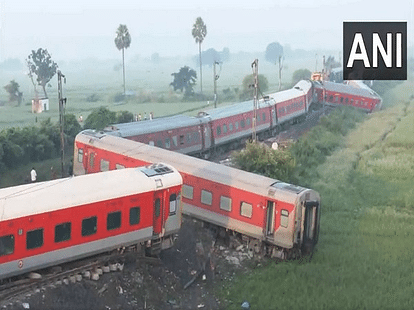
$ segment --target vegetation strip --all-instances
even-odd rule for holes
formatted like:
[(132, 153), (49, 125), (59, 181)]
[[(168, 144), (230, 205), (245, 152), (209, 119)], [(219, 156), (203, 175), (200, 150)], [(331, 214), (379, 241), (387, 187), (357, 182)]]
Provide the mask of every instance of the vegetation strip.
[[(227, 301), (226, 309), (239, 309), (242, 302), (246, 299), (254, 309), (274, 309), (276, 304), (289, 309), (399, 309), (413, 308), (412, 297), (414, 268), (412, 247), (414, 224), (413, 220), (414, 148), (412, 131), (414, 120), (414, 104), (406, 101), (369, 116), (357, 129), (353, 131), (340, 143), (342, 147), (338, 149), (321, 164), (316, 163), (312, 168), (306, 167), (303, 176), (310, 176), (305, 182), (321, 194), (323, 203), (321, 225), (321, 234), (317, 250), (311, 262), (305, 264), (301, 261), (281, 263), (276, 266), (272, 262), (250, 274), (241, 276), (231, 283), (225, 283), (226, 289), (219, 294)], [(406, 90), (408, 85), (402, 85), (401, 89)], [(314, 139), (314, 144), (318, 143), (321, 139)], [(324, 134), (318, 137), (330, 137)]]

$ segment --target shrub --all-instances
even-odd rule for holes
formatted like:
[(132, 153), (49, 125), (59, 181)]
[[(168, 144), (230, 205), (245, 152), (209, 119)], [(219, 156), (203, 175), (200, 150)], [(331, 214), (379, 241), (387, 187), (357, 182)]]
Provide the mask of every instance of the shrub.
[(256, 173), (287, 182), (291, 182), (294, 166), (294, 161), (289, 151), (278, 150), (274, 150), (262, 143), (248, 142), (242, 151), (233, 153), (232, 160), (236, 166), (243, 170)]

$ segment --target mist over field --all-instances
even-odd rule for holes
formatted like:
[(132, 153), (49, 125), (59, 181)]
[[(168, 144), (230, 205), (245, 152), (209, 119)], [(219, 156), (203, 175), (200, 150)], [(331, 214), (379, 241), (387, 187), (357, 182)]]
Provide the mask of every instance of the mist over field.
[[(32, 1), (24, 0), (0, 0), (0, 104), (6, 104), (9, 96), (4, 88), (12, 79), (17, 82), (23, 95), (22, 112), (31, 113), (29, 105), (34, 95), (34, 88), (27, 74), (28, 70), (25, 61), (32, 50), (46, 49), (66, 77), (64, 92), (68, 100), (68, 108), (74, 113), (92, 109), (95, 105), (84, 102), (89, 95), (101, 99), (95, 104), (113, 107), (113, 97), (123, 90), (122, 61), (121, 51), (113, 44), (119, 24), (127, 25), (131, 38), (131, 45), (125, 49), (126, 90), (130, 93), (153, 102), (162, 101), (176, 101), (181, 92), (174, 92), (170, 84), (173, 80), (172, 73), (178, 72), (181, 67), (187, 66), (197, 72), (195, 91), (200, 92), (200, 74), (197, 60), (199, 50), (191, 31), (197, 17), (201, 17), (207, 26), (207, 33), (200, 48), (203, 52), (213, 49), (218, 52), (228, 51), (229, 57), (217, 69), (220, 76), (217, 82), (217, 92), (222, 100), (223, 91), (236, 91), (240, 88), (244, 77), (252, 73), (251, 65), (256, 57), (259, 61), (259, 74), (263, 74), (269, 81), (269, 92), (277, 91), (279, 82), (277, 65), (265, 59), (266, 47), (273, 42), (279, 42), (283, 47), (284, 60), (281, 83), (283, 87), (291, 87), (293, 71), (300, 69), (306, 69), (312, 72), (322, 69), (323, 56), (331, 56), (342, 63), (342, 21), (402, 20), (407, 21), (409, 34), (413, 27), (413, 1), (405, 0), (386, 2), (349, 0), (293, 1), (283, 0), (279, 1), (263, 0), (252, 2), (231, 0), (225, 1), (212, 0), (207, 3), (181, 0), (172, 2), (163, 0), (149, 1), (74, 0), (69, 3), (49, 0)], [(203, 62), (203, 91), (210, 97), (213, 92), (213, 66)], [(55, 75), (46, 87), (52, 107), (57, 106), (57, 79)], [(22, 113), (17, 110), (3, 111), (0, 123), (9, 121), (6, 111), (12, 115)], [(412, 46), (412, 36), (409, 36), (408, 47)], [(36, 118), (28, 115), (25, 119)]]

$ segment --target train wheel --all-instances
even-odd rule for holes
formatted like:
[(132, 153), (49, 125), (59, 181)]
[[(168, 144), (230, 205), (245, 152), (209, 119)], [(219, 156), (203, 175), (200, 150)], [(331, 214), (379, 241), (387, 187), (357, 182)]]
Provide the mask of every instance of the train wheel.
[(248, 245), (248, 250), (251, 256), (258, 255), (256, 254), (261, 254), (263, 251), (263, 247), (261, 241), (256, 239), (251, 239)]

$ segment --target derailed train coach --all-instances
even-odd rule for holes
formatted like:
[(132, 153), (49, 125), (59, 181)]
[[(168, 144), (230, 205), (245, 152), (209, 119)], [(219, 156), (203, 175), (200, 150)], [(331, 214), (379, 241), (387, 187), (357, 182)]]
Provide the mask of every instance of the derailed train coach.
[(247, 172), (145, 144), (113, 136), (100, 132), (87, 130), (78, 134), (75, 140), (74, 169), (74, 174), (79, 175), (145, 165), (154, 162), (164, 162), (176, 168), (181, 174), (183, 179), (182, 200), (184, 213), (214, 225), (220, 229), (243, 237), (249, 243), (249, 249), (283, 259), (299, 256), (306, 253), (312, 252), (318, 240), (320, 221), (320, 198), (318, 193), (313, 190), (289, 184), (263, 176)]
[(144, 247), (154, 253), (172, 246), (174, 236), (181, 227), (181, 198), (182, 176), (172, 167), (165, 164), (158, 164), (145, 167), (125, 169), (98, 174), (67, 178), (35, 183), (0, 189), (0, 280), (9, 277), (128, 246)]
[(291, 89), (267, 95), (257, 102), (256, 114), (253, 109), (254, 105), (252, 100), (233, 104), (213, 109), (200, 111), (197, 117), (193, 117), (182, 115), (158, 118), (153, 120), (111, 125), (103, 130), (108, 134), (117, 136), (185, 154), (202, 156), (207, 159), (213, 152), (228, 148), (233, 149), (237, 147), (250, 137), (255, 129), (260, 139), (271, 136), (286, 124), (297, 122), (305, 118), (313, 99), (313, 84), (309, 81), (300, 81)]

